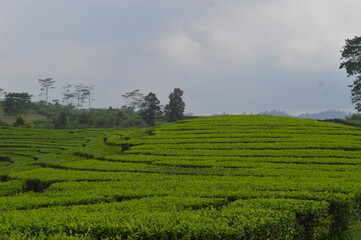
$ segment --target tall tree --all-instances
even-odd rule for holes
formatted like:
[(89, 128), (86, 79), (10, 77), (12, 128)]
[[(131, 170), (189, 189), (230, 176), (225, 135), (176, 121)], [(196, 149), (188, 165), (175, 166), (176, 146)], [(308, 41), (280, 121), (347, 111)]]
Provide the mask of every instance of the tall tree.
[(130, 92), (128, 92), (124, 94), (122, 94), (122, 96), (126, 101), (126, 106), (130, 107), (133, 111), (135, 111), (140, 108), (140, 107), (144, 100), (144, 94), (140, 93), (140, 91), (141, 90), (137, 89)]
[(62, 129), (66, 128), (68, 124), (68, 120), (67, 116), (65, 112), (62, 112), (55, 120), (54, 118), (53, 125), (54, 123), (54, 128), (57, 129)]
[(82, 108), (82, 107), (84, 103), (86, 98), (83, 93), (84, 93), (84, 85), (82, 84), (78, 85), (75, 85), (75, 93), (74, 93), (76, 97), (77, 102), (76, 107), (78, 108)]
[(79, 85), (75, 85), (74, 88), (75, 86), (75, 90), (74, 94), (76, 99), (76, 106), (77, 108), (81, 107), (82, 103), (81, 96), (81, 90), (83, 87), (83, 85), (81, 84)]
[(181, 120), (184, 116), (185, 104), (182, 98), (183, 92), (180, 88), (175, 88), (173, 92), (169, 96), (170, 101), (168, 102), (170, 103), (165, 106), (165, 114), (167, 121), (173, 122), (174, 121)]
[(345, 46), (343, 46), (343, 50), (341, 52), (341, 60), (346, 60), (340, 63), (340, 69), (345, 68), (347, 73), (348, 78), (350, 76), (356, 75), (356, 78), (352, 84), (348, 86), (351, 87), (351, 99), (353, 104), (355, 104), (355, 109), (359, 112), (361, 112), (361, 37), (355, 36), (354, 38), (345, 40)]
[(68, 85), (63, 87), (64, 91), (62, 101), (63, 102), (67, 105), (73, 105), (73, 100), (75, 96), (75, 93), (71, 92), (72, 85)]
[(4, 112), (4, 115), (16, 116), (17, 117), (24, 114), (25, 115), (27, 114), (31, 107), (31, 97), (32, 96), (27, 93), (21, 92), (23, 93), (9, 93), (5, 95), (5, 98), (2, 104)]
[(91, 104), (95, 99), (93, 98), (94, 94), (93, 91), (95, 86), (94, 85), (90, 86), (86, 86), (82, 84), (78, 85), (75, 85), (75, 91), (74, 96), (76, 97), (77, 101), (77, 105), (75, 105), (79, 108), (82, 108), (84, 103), (87, 102), (88, 102), (89, 106), (89, 110), (91, 108)]
[(40, 90), (43, 92), (39, 95), (41, 95), (45, 94), (45, 102), (48, 102), (48, 93), (49, 89), (54, 89), (53, 85), (55, 82), (56, 81), (51, 78), (46, 78), (48, 79), (38, 79), (39, 84), (40, 82), (41, 88)]
[(13, 126), (16, 127), (21, 127), (25, 125), (25, 123), (24, 119), (20, 116), (18, 116)]
[(145, 122), (150, 126), (154, 126), (155, 122), (155, 118), (161, 114), (161, 109), (160, 102), (154, 93), (150, 92), (147, 96), (144, 97), (144, 100), (140, 107), (139, 113)]
[(96, 100), (93, 98), (94, 94), (94, 92), (93, 91), (95, 86), (93, 85), (90, 86), (84, 86), (83, 91), (82, 89), (83, 98), (84, 96), (87, 100), (89, 109), (91, 109), (91, 105), (92, 101)]
[(0, 88), (0, 100), (1, 102), (4, 96), (5, 96), (6, 92), (4, 89)]

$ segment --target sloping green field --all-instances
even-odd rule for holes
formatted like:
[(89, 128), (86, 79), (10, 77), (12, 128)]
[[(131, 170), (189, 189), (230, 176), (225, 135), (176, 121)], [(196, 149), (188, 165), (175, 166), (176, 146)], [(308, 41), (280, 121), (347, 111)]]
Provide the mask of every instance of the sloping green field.
[[(46, 116), (44, 116), (40, 114), (33, 112), (35, 111), (31, 111), (25, 116), (23, 116), (23, 119), (27, 122), (31, 122), (39, 120), (46, 120)], [(13, 125), (16, 120), (16, 117), (14, 116), (5, 116), (3, 112), (3, 110), (0, 105), (0, 121), (2, 121), (7, 124), (11, 126)]]
[(331, 239), (337, 237), (359, 217), (361, 200), (361, 129), (341, 125), (302, 119), (266, 116), (220, 116), (199, 118), (152, 129), (134, 130), (51, 130), (0, 128), (0, 239), (230, 239)]

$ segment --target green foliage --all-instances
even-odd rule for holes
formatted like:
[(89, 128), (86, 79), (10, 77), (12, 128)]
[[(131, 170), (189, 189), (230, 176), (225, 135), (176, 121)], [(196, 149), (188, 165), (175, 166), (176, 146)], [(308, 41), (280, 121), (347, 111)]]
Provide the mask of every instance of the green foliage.
[(25, 115), (27, 114), (31, 107), (31, 95), (27, 94), (29, 93), (7, 93), (3, 102), (2, 103), (4, 114), (5, 115), (15, 116), (17, 117), (24, 114)]
[(349, 76), (356, 75), (361, 73), (361, 60), (360, 56), (361, 42), (361, 37), (355, 36), (354, 38), (345, 40), (345, 46), (343, 46), (343, 50), (341, 52), (341, 59), (346, 59), (340, 65), (340, 69), (345, 68), (348, 75)]
[(54, 128), (57, 129), (63, 129), (68, 127), (68, 118), (65, 112), (63, 112), (58, 116), (59, 117), (55, 119), (54, 124)]
[(56, 104), (51, 103), (47, 103), (43, 101), (39, 101), (41, 102), (35, 102), (32, 107), (32, 110), (39, 114), (44, 115), (46, 118), (51, 119), (56, 119), (63, 111), (68, 116), (69, 120), (73, 120), (75, 119), (77, 114), (77, 110), (75, 110), (73, 106), (68, 105), (66, 106), (60, 104), (54, 103)]
[[(37, 113), (47, 116), (48, 120), (35, 120), (34, 122), (38, 127), (43, 128), (101, 128), (124, 127), (132, 127), (143, 126), (144, 123), (137, 113), (125, 107), (118, 109), (100, 109), (82, 110), (76, 109), (70, 105), (66, 106), (58, 104), (54, 104), (42, 102), (36, 102), (33, 108)], [(64, 113), (66, 116), (67, 121), (65, 118)], [(64, 126), (64, 120), (66, 124)]]
[(173, 92), (169, 96), (169, 104), (166, 105), (164, 110), (167, 121), (172, 122), (177, 121), (183, 119), (184, 116), (185, 104), (182, 98), (183, 92), (181, 89), (177, 88), (175, 88)]
[(361, 55), (361, 37), (356, 36), (352, 39), (345, 39), (345, 46), (343, 46), (343, 50), (341, 52), (341, 59), (345, 59), (340, 65), (339, 69), (346, 68), (347, 76), (351, 76), (356, 75), (356, 79), (354, 80), (353, 84), (348, 87), (352, 88), (351, 90), (351, 101), (355, 104), (355, 108), (359, 113), (361, 110)]
[(86, 128), (88, 127), (99, 128), (126, 127), (137, 126), (142, 125), (143, 122), (139, 119), (138, 115), (134, 114), (133, 112), (129, 112), (125, 109), (114, 109), (108, 108), (110, 109), (93, 109), (89, 111), (81, 111), (77, 118), (77, 122), (74, 126), (78, 128)]
[(359, 240), (361, 235), (361, 224), (360, 220), (357, 220), (351, 225), (349, 229), (348, 229), (343, 233), (342, 234), (338, 240)]
[(350, 87), (352, 88), (351, 91), (351, 100), (354, 105), (355, 103), (355, 109), (359, 112), (361, 112), (361, 76), (357, 76), (356, 79)]
[(155, 118), (161, 114), (161, 111), (160, 102), (154, 93), (150, 92), (145, 98), (144, 96), (144, 100), (140, 106), (139, 114), (143, 119), (149, 126), (154, 126), (155, 124)]
[[(56, 207), (52, 208), (53, 212), (62, 212), (61, 216), (44, 211), (42, 209), (26, 211), (12, 211), (12, 218), (8, 219), (6, 214), (4, 223), (1, 227), (0, 231), (7, 234), (11, 234), (10, 228), (14, 231), (26, 233), (28, 237), (37, 236), (39, 232), (48, 235), (63, 233), (69, 236), (85, 236), (96, 239), (104, 238), (133, 239), (143, 238), (148, 239), (261, 239), (292, 239), (297, 232), (294, 215), (285, 212), (262, 209), (253, 210), (245, 208), (225, 208), (219, 211), (213, 208), (196, 210), (181, 207), (179, 199), (163, 199), (163, 210), (156, 206), (162, 202), (157, 199), (150, 201), (134, 200), (113, 204), (102, 204), (84, 207), (70, 207), (66, 208)], [(80, 215), (83, 222), (78, 221)], [(104, 212), (112, 213), (105, 216)], [(54, 222), (59, 224), (57, 228)]]
[(14, 124), (14, 127), (21, 127), (25, 125), (25, 123), (24, 119), (20, 116), (18, 116)]
[(328, 210), (330, 205), (324, 201), (297, 200), (293, 199), (270, 199), (262, 199), (240, 200), (234, 202), (230, 204), (230, 206), (245, 207), (249, 207), (258, 209), (267, 209), (289, 211), (295, 213), (297, 223), (301, 226), (300, 227), (297, 234), (296, 239), (329, 239), (329, 230), (332, 226), (331, 215), (330, 217)]
[(26, 128), (36, 128), (35, 124), (32, 122), (26, 122), (24, 126)]
[(23, 181), (13, 180), (8, 180), (10, 181), (0, 182), (0, 195), (1, 197), (5, 196), (9, 196), (14, 195), (18, 193), (21, 193), (24, 187), (24, 183)]
[[(16, 239), (218, 239), (334, 239), (347, 229), (360, 215), (361, 200), (361, 168), (360, 151), (361, 129), (352, 127), (309, 120), (267, 116), (221, 116), (217, 117), (204, 117), (146, 129), (105, 129), (55, 130), (0, 128), (0, 170), (3, 174), (0, 180), (0, 238)], [(114, 112), (118, 110), (109, 109), (104, 111)]]
[(26, 191), (41, 192), (42, 192), (52, 184), (48, 182), (43, 182), (37, 179), (27, 179), (25, 182), (24, 189), (25, 193)]
[(359, 120), (360, 122), (361, 118), (361, 113), (355, 113), (350, 116), (346, 117), (347, 120)]

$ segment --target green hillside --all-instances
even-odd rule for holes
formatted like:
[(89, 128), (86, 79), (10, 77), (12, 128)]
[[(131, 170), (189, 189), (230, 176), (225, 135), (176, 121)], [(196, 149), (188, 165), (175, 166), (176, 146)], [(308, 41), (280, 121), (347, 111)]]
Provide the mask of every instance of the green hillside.
[[(23, 117), (26, 122), (31, 122), (41, 120), (46, 120), (46, 117), (40, 114), (36, 113), (33, 111), (30, 112), (30, 113)], [(3, 110), (0, 106), (0, 121), (1, 121), (11, 126), (13, 125), (16, 120), (16, 117), (12, 116), (5, 116), (3, 112)]]
[(0, 128), (0, 239), (233, 239), (335, 239), (359, 218), (361, 193), (361, 128), (302, 119), (266, 116), (220, 116), (215, 117), (204, 117), (149, 129), (128, 130), (51, 130), (8, 128)]

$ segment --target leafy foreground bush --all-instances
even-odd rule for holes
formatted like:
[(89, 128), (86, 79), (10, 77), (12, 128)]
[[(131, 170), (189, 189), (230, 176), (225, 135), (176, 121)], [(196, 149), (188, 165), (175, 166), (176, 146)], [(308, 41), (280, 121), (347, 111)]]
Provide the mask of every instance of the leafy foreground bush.
[[(1, 238), (14, 238), (19, 236), (32, 238), (53, 235), (53, 237), (62, 234), (62, 236), (75, 237), (82, 236), (82, 238), (101, 239), (109, 238), (116, 239), (173, 239), (293, 239), (304, 234), (304, 229), (298, 227), (296, 213), (285, 210), (278, 210), (237, 206), (237, 204), (217, 209), (211, 206), (204, 208), (192, 210), (192, 208), (202, 207), (198, 203), (203, 199), (189, 199), (193, 202), (186, 207), (182, 207), (184, 199), (167, 197), (163, 198), (157, 198), (125, 201), (120, 203), (101, 204), (90, 206), (52, 207), (53, 208), (21, 211), (12, 211), (0, 217), (2, 224), (0, 228)], [(209, 200), (208, 204), (204, 199), (202, 205), (213, 205), (215, 200)], [(327, 216), (322, 226), (327, 228)], [(314, 234), (323, 233), (325, 229), (321, 229)]]

